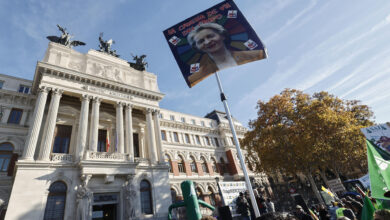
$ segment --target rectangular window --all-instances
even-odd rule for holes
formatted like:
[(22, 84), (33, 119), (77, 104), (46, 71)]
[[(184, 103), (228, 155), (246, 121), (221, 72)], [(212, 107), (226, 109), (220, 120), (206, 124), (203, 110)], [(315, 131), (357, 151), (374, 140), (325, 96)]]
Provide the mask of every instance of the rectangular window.
[(181, 122), (185, 123), (186, 121), (184, 117), (181, 117)]
[(210, 145), (210, 141), (209, 137), (205, 137), (206, 143), (209, 147)]
[(2, 89), (4, 84), (4, 81), (0, 81), (0, 89)]
[(202, 145), (201, 144), (199, 135), (197, 135), (195, 136), (196, 142), (198, 145)]
[(201, 126), (205, 127), (205, 122), (203, 121), (201, 121)]
[(178, 169), (180, 173), (185, 173), (185, 167), (183, 161), (180, 161), (178, 164)]
[(97, 151), (100, 152), (108, 152), (110, 143), (107, 142), (109, 142), (109, 138), (107, 138), (107, 130), (99, 129), (98, 132), (98, 142)]
[(185, 140), (187, 144), (190, 144), (190, 139), (189, 134), (185, 134)]
[(174, 140), (175, 142), (179, 142), (178, 132), (177, 134), (177, 132), (173, 132)]
[(233, 137), (231, 137), (231, 138), (232, 145), (236, 145), (235, 144)]
[(19, 124), (23, 113), (23, 110), (21, 109), (13, 108), (11, 111), (11, 112), (8, 119), (8, 123), (13, 124)]
[(175, 121), (175, 116), (174, 115), (170, 115), (170, 120)]
[(133, 145), (134, 157), (140, 157), (139, 139), (139, 137), (138, 133), (133, 133)]
[(167, 141), (166, 132), (165, 130), (161, 130), (161, 138), (163, 141)]
[(220, 146), (218, 140), (218, 138), (214, 138), (215, 143), (218, 148)]
[(193, 125), (196, 125), (196, 121), (193, 119), (191, 120)]
[(30, 91), (30, 87), (28, 87), (30, 86), (20, 85), (19, 90), (20, 93), (24, 93), (28, 94)]
[(163, 119), (163, 114), (161, 112), (159, 115), (160, 120), (161, 119)]
[(211, 128), (213, 127), (213, 123), (211, 121), (209, 124)]
[(72, 126), (64, 125), (56, 125), (55, 135), (53, 149), (53, 153), (62, 153), (66, 154), (69, 153), (70, 139), (71, 141)]

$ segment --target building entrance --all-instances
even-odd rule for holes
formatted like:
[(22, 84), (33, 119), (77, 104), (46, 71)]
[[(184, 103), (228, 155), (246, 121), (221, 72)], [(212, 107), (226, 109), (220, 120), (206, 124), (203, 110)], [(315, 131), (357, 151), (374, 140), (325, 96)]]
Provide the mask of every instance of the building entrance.
[(117, 220), (118, 218), (118, 195), (116, 194), (94, 194), (94, 201), (92, 213), (92, 219), (95, 220)]

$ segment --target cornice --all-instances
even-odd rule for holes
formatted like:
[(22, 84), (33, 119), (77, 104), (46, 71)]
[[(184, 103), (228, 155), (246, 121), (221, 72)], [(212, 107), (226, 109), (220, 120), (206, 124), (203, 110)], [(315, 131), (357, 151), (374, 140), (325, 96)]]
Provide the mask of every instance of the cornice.
[(41, 79), (43, 75), (51, 75), (60, 78), (75, 82), (84, 84), (87, 86), (94, 86), (119, 92), (128, 94), (155, 101), (160, 101), (164, 96), (164, 94), (148, 90), (117, 82), (100, 77), (87, 74), (73, 70), (58, 66), (46, 63), (38, 62), (33, 87), (33, 91), (36, 91), (40, 83)]
[(202, 132), (209, 133), (218, 134), (218, 130), (207, 127), (185, 123), (177, 121), (175, 121), (164, 119), (160, 119), (160, 126), (165, 127), (174, 128), (183, 130), (192, 131)]

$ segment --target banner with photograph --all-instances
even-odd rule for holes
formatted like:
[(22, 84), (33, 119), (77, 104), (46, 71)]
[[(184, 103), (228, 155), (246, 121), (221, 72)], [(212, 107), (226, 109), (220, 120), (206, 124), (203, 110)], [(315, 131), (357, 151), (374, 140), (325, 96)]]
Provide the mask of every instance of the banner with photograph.
[(210, 75), (219, 70), (263, 59), (267, 57), (266, 50), (262, 42), (233, 1), (224, 1), (171, 27), (163, 32), (168, 43), (188, 86), (192, 87)]
[(244, 193), (246, 190), (246, 183), (243, 181), (236, 181), (232, 182), (218, 182), (218, 183), (220, 187), (225, 204), (225, 205), (229, 206), (230, 209), (233, 217), (240, 215), (236, 213), (237, 206), (236, 205), (236, 200), (239, 196), (239, 193), (242, 192)]
[(390, 123), (385, 123), (387, 124), (381, 124), (369, 127), (363, 128), (361, 130), (367, 139), (381, 148), (387, 152), (390, 153)]

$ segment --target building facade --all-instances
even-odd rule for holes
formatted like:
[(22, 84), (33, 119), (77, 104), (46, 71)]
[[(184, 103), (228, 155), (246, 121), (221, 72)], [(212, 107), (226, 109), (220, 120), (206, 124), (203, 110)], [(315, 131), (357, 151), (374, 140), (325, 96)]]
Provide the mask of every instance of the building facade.
[[(203, 118), (159, 108), (159, 103), (164, 96), (158, 88), (156, 75), (148, 72), (135, 70), (126, 61), (102, 52), (91, 50), (85, 54), (55, 43), (50, 43), (43, 60), (37, 64), (33, 81), (0, 75), (0, 114), (1, 118), (0, 133), (0, 198), (5, 202), (1, 207), (2, 216), (8, 219), (166, 219), (169, 205), (180, 198), (181, 193), (180, 184), (183, 180), (191, 179), (195, 182), (198, 195), (211, 204), (219, 204), (217, 181), (226, 181), (243, 180), (243, 175), (237, 157), (230, 130), (224, 112), (213, 111)], [(249, 172), (255, 184), (267, 183), (267, 178), (263, 175), (255, 175)], [(239, 121), (235, 121), (238, 137), (242, 138), (246, 130)]]

